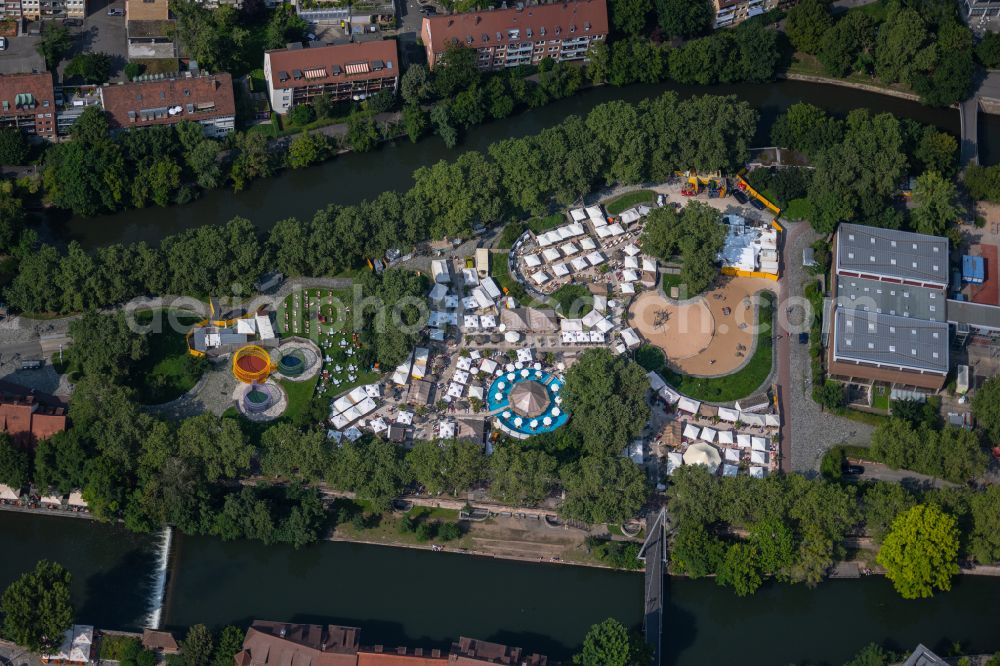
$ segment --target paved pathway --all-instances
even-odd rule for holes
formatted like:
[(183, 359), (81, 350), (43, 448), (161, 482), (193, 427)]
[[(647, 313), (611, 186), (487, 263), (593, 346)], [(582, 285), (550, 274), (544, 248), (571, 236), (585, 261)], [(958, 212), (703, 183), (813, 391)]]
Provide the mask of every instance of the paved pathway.
[[(872, 430), (871, 426), (825, 412), (811, 398), (812, 382), (809, 346), (789, 339), (799, 332), (783, 330), (778, 344), (779, 364), (779, 383), (785, 422), (782, 433), (783, 469), (800, 472), (817, 471), (824, 451), (838, 444), (856, 444), (867, 445), (870, 441)], [(802, 265), (802, 250), (820, 237), (806, 222), (796, 223), (784, 223), (787, 230), (783, 253), (784, 270), (782, 299), (778, 306), (780, 320), (795, 325), (802, 321), (802, 311), (797, 305), (791, 313), (787, 313), (787, 299), (794, 297), (803, 298), (803, 285), (810, 276)]]

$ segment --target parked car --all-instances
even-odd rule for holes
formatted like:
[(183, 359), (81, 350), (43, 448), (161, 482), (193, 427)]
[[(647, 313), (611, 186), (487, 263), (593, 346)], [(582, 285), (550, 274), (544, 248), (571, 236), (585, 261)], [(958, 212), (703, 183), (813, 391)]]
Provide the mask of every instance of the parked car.
[(656, 200), (656, 204), (659, 208), (664, 206), (666, 202), (666, 198), (664, 194), (660, 193), (659, 195), (658, 193)]
[(306, 38), (310, 41), (316, 41), (317, 39), (316, 35), (312, 33), (306, 34)]
[(745, 204), (748, 202), (748, 198), (746, 194), (741, 191), (737, 189), (732, 191), (733, 197), (741, 204)]
[(755, 198), (749, 200), (750, 205), (759, 210), (764, 210), (764, 203)]
[(800, 344), (808, 344), (809, 340), (809, 334), (806, 332), (800, 332), (798, 338)]
[(425, 15), (434, 15), (438, 12), (435, 7), (427, 5), (421, 7), (420, 12)]
[(63, 25), (67, 27), (83, 27), (83, 21), (79, 19), (63, 19)]
[(5, 51), (8, 47), (8, 43), (6, 37), (0, 37), (0, 51)]
[(107, 16), (124, 16), (125, 14), (124, 9), (109, 8), (107, 12)]
[(865, 473), (865, 469), (863, 466), (857, 465), (846, 465), (844, 468), (844, 473), (850, 475), (859, 476)]

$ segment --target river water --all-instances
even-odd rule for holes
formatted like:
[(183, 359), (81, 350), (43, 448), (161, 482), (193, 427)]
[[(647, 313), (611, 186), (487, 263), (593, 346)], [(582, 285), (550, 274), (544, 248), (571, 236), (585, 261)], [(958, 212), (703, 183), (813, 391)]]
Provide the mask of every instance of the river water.
[[(276, 221), (292, 216), (309, 219), (315, 211), (331, 203), (353, 204), (387, 190), (405, 191), (412, 185), (412, 171), (443, 159), (453, 159), (463, 150), (485, 150), (490, 144), (505, 138), (532, 134), (558, 123), (569, 114), (584, 114), (597, 104), (617, 98), (634, 102), (672, 89), (682, 96), (698, 94), (735, 94), (759, 110), (762, 117), (756, 145), (769, 145), (768, 133), (775, 117), (794, 102), (810, 102), (839, 115), (859, 106), (910, 118), (959, 135), (959, 111), (952, 109), (938, 109), (891, 97), (841, 87), (783, 80), (772, 84), (690, 87), (671, 84), (638, 85), (621, 88), (604, 86), (507, 119), (473, 128), (458, 147), (449, 150), (437, 136), (413, 144), (405, 140), (392, 143), (370, 153), (344, 155), (321, 165), (301, 170), (287, 170), (274, 178), (257, 181), (240, 194), (227, 190), (211, 191), (189, 205), (164, 208), (148, 208), (92, 218), (74, 218), (53, 224), (56, 235), (78, 240), (87, 249), (118, 242), (158, 241), (164, 236), (198, 225), (222, 223), (237, 215), (247, 217), (260, 229), (269, 229)], [(982, 162), (1000, 159), (1000, 117), (984, 115), (980, 119)]]
[[(449, 640), (463, 634), (520, 645), (564, 660), (575, 650), (590, 624), (611, 616), (633, 627), (641, 623), (643, 580), (640, 574), (559, 565), (512, 562), (454, 554), (343, 543), (324, 543), (296, 551), (288, 547), (180, 536), (174, 539), (164, 625), (179, 630), (195, 623), (247, 625), (254, 618), (307, 622), (328, 622), (362, 626), (365, 643), (446, 646)], [(827, 582), (812, 591), (803, 586), (770, 585), (744, 600), (706, 580), (669, 580), (665, 621), (666, 665), (675, 666), (723, 665), (767, 666), (840, 664), (870, 641), (886, 642), (902, 650), (921, 642), (945, 652), (956, 641), (966, 650), (1000, 651), (997, 611), (1000, 600), (1000, 578), (959, 577), (952, 591), (930, 600), (905, 601), (881, 578)], [(121, 529), (78, 519), (34, 516), (0, 511), (0, 588), (44, 557), (61, 562), (74, 574), (73, 595), (80, 621), (108, 628), (137, 628), (144, 617), (154, 578), (156, 538), (130, 535)]]

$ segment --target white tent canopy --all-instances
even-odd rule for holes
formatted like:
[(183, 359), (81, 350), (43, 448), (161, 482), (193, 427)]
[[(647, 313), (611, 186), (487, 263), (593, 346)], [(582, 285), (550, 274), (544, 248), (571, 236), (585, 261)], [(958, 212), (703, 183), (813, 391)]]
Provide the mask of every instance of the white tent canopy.
[(684, 463), (688, 465), (703, 465), (707, 467), (712, 471), (716, 471), (721, 463), (721, 456), (716, 448), (706, 443), (699, 442), (688, 447), (683, 456)]
[(701, 429), (700, 438), (705, 441), (710, 443), (714, 442), (717, 433), (713, 428), (705, 427)]
[(727, 431), (718, 431), (718, 442), (721, 444), (731, 445), (734, 444), (734, 435), (733, 431), (725, 430)]
[(728, 448), (724, 450), (724, 456), (726, 461), (738, 463), (740, 461), (741, 455), (740, 451), (737, 449)]
[(720, 420), (732, 423), (739, 422), (740, 412), (737, 410), (725, 407), (719, 407), (718, 412), (718, 416)]
[(701, 403), (684, 396), (681, 396), (677, 404), (678, 409), (682, 411), (688, 412), (693, 414), (697, 414), (700, 408)]
[(756, 464), (762, 465), (766, 465), (768, 461), (768, 456), (766, 452), (758, 451), (751, 451), (751, 463)]
[(699, 435), (700, 431), (698, 427), (690, 423), (687, 423), (683, 431), (683, 437), (690, 439), (697, 439)]

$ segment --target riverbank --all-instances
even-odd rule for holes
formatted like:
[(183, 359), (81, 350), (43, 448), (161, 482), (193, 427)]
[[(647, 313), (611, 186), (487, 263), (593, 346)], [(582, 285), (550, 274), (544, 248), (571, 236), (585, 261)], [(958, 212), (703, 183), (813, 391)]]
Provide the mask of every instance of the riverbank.
[(916, 94), (876, 85), (854, 82), (843, 79), (787, 71), (779, 74), (778, 78), (787, 80), (843, 87), (920, 103), (920, 96)]

